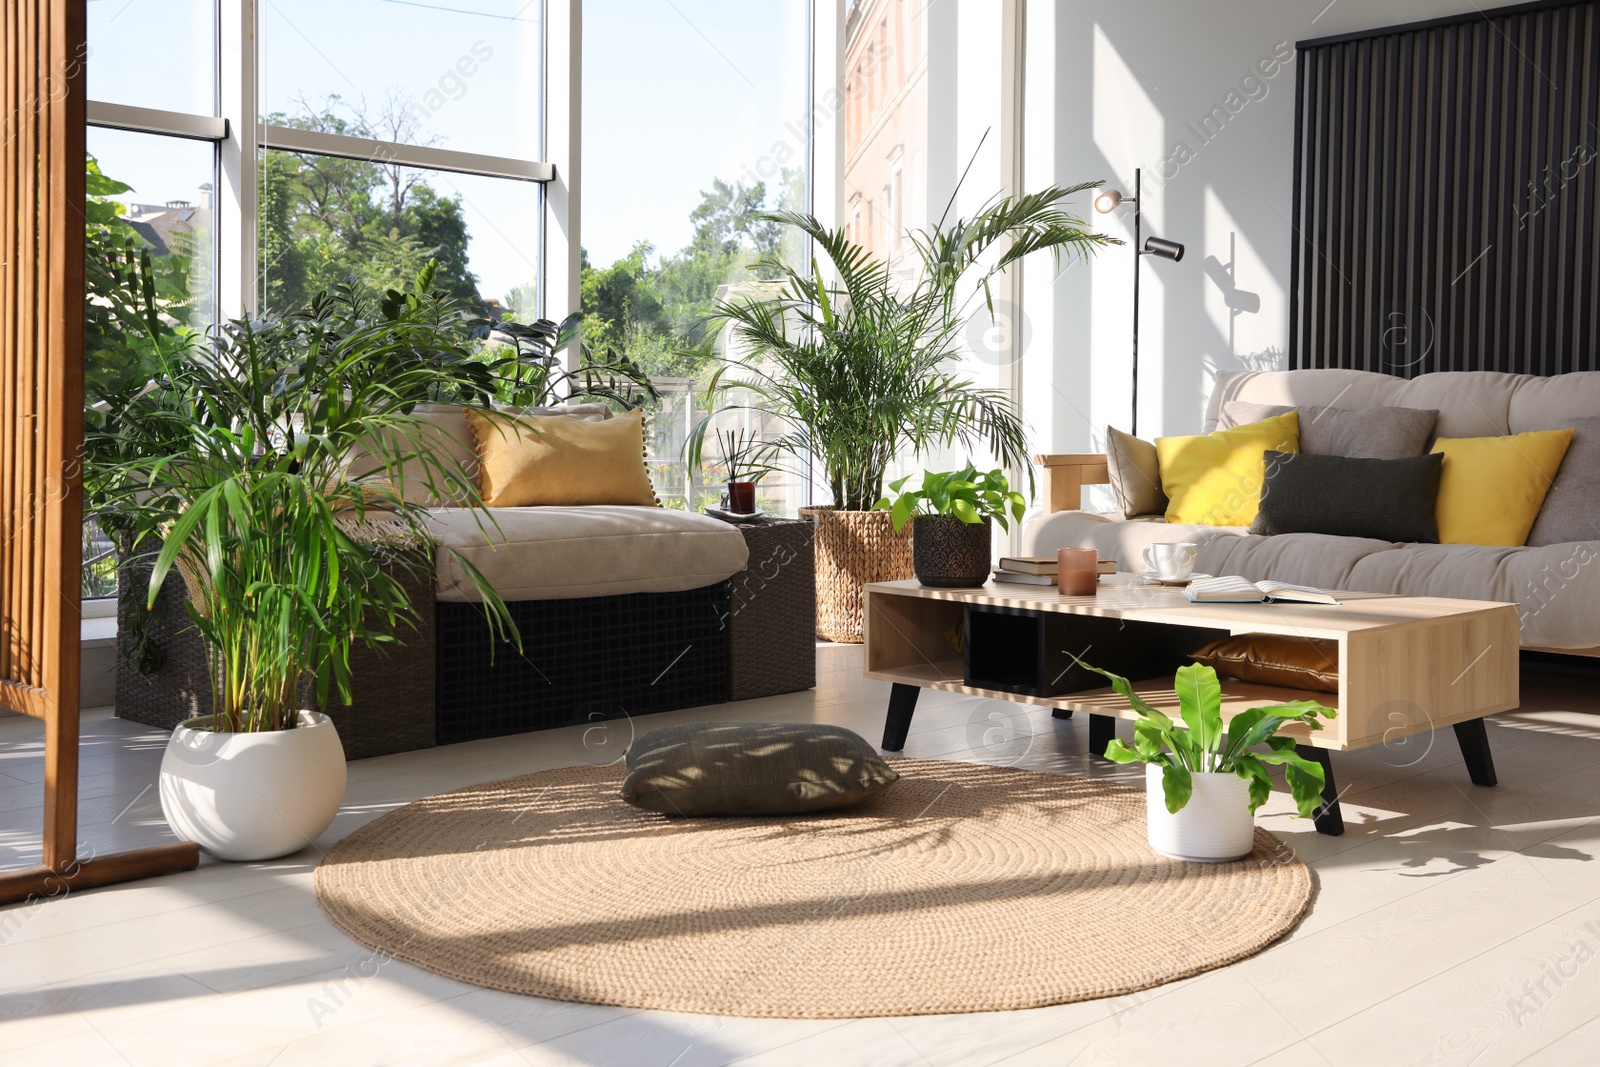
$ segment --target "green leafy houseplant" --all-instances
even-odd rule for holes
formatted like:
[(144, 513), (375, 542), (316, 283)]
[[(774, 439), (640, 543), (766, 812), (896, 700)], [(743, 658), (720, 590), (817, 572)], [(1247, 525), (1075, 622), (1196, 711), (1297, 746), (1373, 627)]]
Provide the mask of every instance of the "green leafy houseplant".
[(742, 409), (772, 415), (784, 428), (765, 443), (763, 462), (789, 461), (798, 474), (810, 462), (821, 468), (838, 509), (865, 512), (883, 495), (884, 474), (891, 460), (955, 444), (985, 447), (1004, 466), (1024, 468), (1028, 457), (1023, 425), (1008, 395), (979, 386), (957, 369), (963, 333), (980, 294), (993, 315), (992, 278), (1034, 251), (1088, 255), (1118, 240), (1092, 231), (1064, 208), (1066, 199), (1100, 182), (990, 200), (971, 216), (946, 224), (950, 208), (934, 229), (909, 235), (919, 263), (915, 279), (906, 284), (868, 250), (812, 216), (785, 211), (760, 217), (792, 227), (820, 248), (827, 269), (814, 258), (803, 270), (775, 255), (761, 259), (754, 268), (774, 280), (717, 303), (712, 323), (727, 327), (728, 355), (707, 389), (709, 412), (689, 437), (690, 463), (698, 466), (706, 430), (719, 410)]
[[(206, 343), (161, 350), (157, 375), (135, 400), (133, 414), (97, 431), (99, 457), (121, 457), (100, 472), (97, 502), (141, 543), (159, 542), (145, 603), (152, 606), (173, 569), (180, 569), (191, 591), (190, 617), (206, 641), (213, 693), (213, 730), (235, 732), (282, 730), (296, 726), (304, 683), (314, 686), (319, 701), (350, 700), (350, 652), (355, 645), (388, 646), (417, 617), (398, 575), (434, 550), (425, 508), (404, 495), (408, 478), (487, 516), (470, 476), (444, 458), (438, 427), (413, 413), (418, 397), (471, 393), (484, 379), (453, 327), (434, 318), (433, 302), (392, 301), (385, 313), (370, 314), (366, 302), (347, 297), (321, 300), (280, 324), (233, 321), (214, 330)], [(503, 602), (477, 570), (457, 554), (500, 636), (518, 639)]]
[(970, 462), (964, 469), (950, 472), (923, 472), (920, 486), (914, 490), (903, 488), (914, 475), (908, 475), (889, 484), (896, 496), (891, 500), (887, 495), (876, 502), (875, 509), (890, 509), (896, 531), (902, 529), (913, 516), (924, 513), (955, 518), (966, 524), (975, 525), (990, 517), (1008, 531), (1010, 520), (1020, 520), (1026, 509), (1026, 500), (1021, 493), (1012, 491), (1005, 473), (998, 469), (980, 474)]
[(1248, 783), (1250, 812), (1256, 811), (1272, 792), (1267, 765), (1281, 765), (1300, 816), (1311, 818), (1320, 805), (1325, 776), (1320, 765), (1297, 754), (1295, 739), (1277, 733), (1287, 723), (1301, 723), (1313, 730), (1322, 729), (1319, 718), (1335, 719), (1338, 712), (1310, 699), (1248, 709), (1224, 724), (1221, 713), (1222, 691), (1214, 668), (1193, 664), (1177, 669), (1176, 683), (1182, 726), (1140, 698), (1126, 678), (1090, 665), (1073, 656), (1076, 663), (1107, 678), (1114, 688), (1142, 717), (1135, 723), (1133, 748), (1114, 738), (1106, 750), (1106, 757), (1117, 763), (1140, 763), (1160, 765), (1166, 810), (1175, 814), (1187, 804), (1193, 792), (1193, 773), (1233, 773)]

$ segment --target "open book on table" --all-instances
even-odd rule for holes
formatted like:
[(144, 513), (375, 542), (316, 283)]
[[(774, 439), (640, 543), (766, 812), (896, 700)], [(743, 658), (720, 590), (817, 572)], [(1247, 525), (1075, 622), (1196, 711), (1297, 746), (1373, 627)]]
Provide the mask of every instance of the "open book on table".
[(1194, 580), (1184, 590), (1185, 597), (1192, 602), (1295, 602), (1334, 605), (1340, 603), (1335, 597), (1318, 588), (1271, 581), (1252, 582), (1241, 576), (1221, 576)]

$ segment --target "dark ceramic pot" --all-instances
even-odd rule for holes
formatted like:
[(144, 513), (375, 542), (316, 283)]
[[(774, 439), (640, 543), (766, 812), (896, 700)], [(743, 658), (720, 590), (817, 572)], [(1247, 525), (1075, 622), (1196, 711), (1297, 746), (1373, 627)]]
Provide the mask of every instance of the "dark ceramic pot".
[(986, 518), (979, 524), (968, 524), (953, 516), (919, 515), (914, 517), (912, 542), (915, 576), (925, 586), (948, 588), (966, 588), (982, 586), (988, 579), (991, 567), (991, 519)]

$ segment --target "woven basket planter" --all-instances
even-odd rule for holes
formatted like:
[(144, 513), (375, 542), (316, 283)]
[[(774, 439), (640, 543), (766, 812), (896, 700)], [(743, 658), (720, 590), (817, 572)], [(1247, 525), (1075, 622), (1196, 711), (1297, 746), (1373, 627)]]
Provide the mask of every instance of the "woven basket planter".
[(817, 600), (817, 635), (825, 640), (855, 644), (863, 641), (863, 585), (874, 582), (910, 579), (915, 576), (909, 524), (897, 534), (889, 511), (842, 511), (830, 507), (807, 509), (816, 521), (815, 556)]

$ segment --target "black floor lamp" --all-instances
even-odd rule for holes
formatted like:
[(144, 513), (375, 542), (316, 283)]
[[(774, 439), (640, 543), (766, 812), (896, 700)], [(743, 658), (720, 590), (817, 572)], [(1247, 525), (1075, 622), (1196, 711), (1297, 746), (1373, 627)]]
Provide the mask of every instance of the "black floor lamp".
[(1134, 227), (1135, 231), (1134, 244), (1136, 251), (1134, 267), (1132, 349), (1132, 415), (1129, 434), (1137, 436), (1139, 300), (1141, 265), (1143, 255), (1151, 255), (1176, 262), (1182, 259), (1185, 250), (1182, 244), (1151, 236), (1141, 243), (1141, 171), (1135, 169), (1135, 195), (1127, 198), (1118, 190), (1108, 189), (1100, 193), (1094, 201), (1095, 209), (1101, 213), (1110, 213), (1123, 203), (1131, 203), (1135, 206)]

